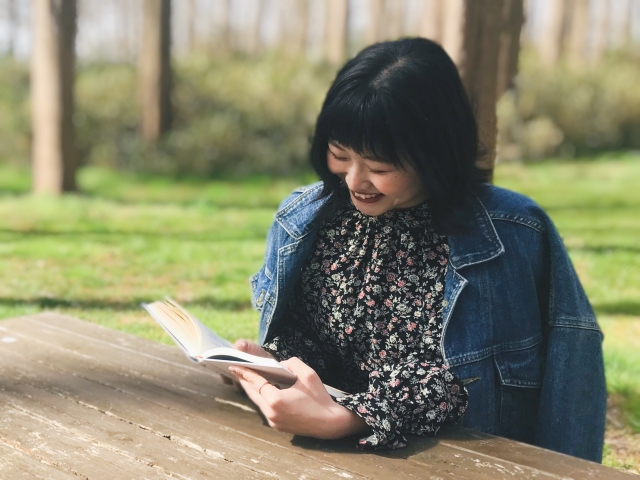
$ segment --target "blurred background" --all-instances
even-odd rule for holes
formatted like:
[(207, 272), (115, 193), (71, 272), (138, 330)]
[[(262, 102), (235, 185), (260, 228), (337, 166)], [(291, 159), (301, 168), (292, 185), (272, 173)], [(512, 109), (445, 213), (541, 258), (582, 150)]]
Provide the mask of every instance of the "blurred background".
[(50, 309), (164, 342), (167, 338), (138, 305), (167, 295), (181, 302), (207, 324), (231, 339), (257, 336), (257, 314), (251, 310), (247, 278), (261, 266), (265, 235), (279, 201), (298, 185), (316, 181), (306, 161), (309, 141), (321, 103), (338, 68), (359, 50), (375, 42), (407, 36), (424, 36), (442, 44), (457, 64), (482, 126), (480, 135), (490, 154), (479, 160), (494, 170), (493, 183), (527, 194), (540, 203), (556, 222), (605, 333), (605, 357), (610, 401), (604, 463), (638, 473), (640, 465), (640, 0), (101, 0), (0, 0), (0, 319)]

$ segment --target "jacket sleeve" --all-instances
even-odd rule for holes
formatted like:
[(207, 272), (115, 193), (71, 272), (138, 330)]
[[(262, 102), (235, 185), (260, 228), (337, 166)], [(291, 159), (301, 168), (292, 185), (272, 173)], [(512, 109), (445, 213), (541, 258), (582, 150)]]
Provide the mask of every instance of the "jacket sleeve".
[(549, 219), (548, 221), (548, 263), (547, 288), (543, 288), (542, 310), (548, 312), (544, 328), (547, 344), (545, 369), (538, 413), (535, 444), (542, 447), (596, 462), (601, 462), (604, 436), (606, 409), (606, 389), (602, 351), (602, 335), (591, 307), (558, 233)]

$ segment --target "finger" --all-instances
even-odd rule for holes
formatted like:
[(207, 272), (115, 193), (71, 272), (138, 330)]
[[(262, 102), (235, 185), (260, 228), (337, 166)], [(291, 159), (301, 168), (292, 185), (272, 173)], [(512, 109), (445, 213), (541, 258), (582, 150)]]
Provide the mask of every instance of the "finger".
[(293, 357), (280, 363), (283, 365), (296, 375), (298, 379), (294, 386), (298, 385), (298, 388), (303, 388), (308, 394), (312, 394), (317, 398), (325, 396), (328, 396), (323, 383), (314, 369), (309, 366), (297, 357)]
[(244, 339), (240, 339), (235, 342), (233, 346), (238, 350), (254, 355), (267, 358), (275, 358), (272, 354), (266, 351), (255, 343)]
[(269, 390), (273, 390), (280, 391), (275, 387), (266, 380), (266, 379), (256, 372), (250, 369), (242, 367), (232, 366), (234, 367), (229, 367), (229, 371), (235, 375), (242, 384), (245, 389), (249, 388), (257, 394), (264, 397), (266, 392)]
[[(241, 387), (247, 395), (266, 417), (269, 417), (271, 411), (272, 411), (266, 399), (261, 395), (267, 387), (276, 388), (271, 385), (263, 378), (259, 385), (264, 387), (259, 391), (260, 387), (256, 388), (255, 383), (260, 381), (252, 377), (252, 373), (256, 377), (261, 377), (258, 374), (242, 367), (229, 367), (229, 369), (236, 377)], [(251, 379), (249, 380), (245, 379), (244, 375)]]

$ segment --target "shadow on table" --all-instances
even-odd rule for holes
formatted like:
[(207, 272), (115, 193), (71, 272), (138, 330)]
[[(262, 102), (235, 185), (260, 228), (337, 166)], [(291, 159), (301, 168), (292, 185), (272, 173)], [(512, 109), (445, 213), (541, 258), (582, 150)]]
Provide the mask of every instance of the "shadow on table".
[(493, 437), (487, 434), (453, 426), (447, 426), (442, 428), (438, 434), (434, 437), (424, 437), (413, 435), (406, 435), (409, 444), (406, 447), (393, 450), (361, 450), (357, 448), (357, 444), (362, 435), (356, 435), (337, 440), (321, 440), (297, 435), (292, 438), (291, 444), (298, 447), (309, 450), (318, 450), (329, 453), (358, 453), (369, 454), (374, 453), (381, 456), (389, 458), (399, 458), (406, 459), (413, 456), (431, 449), (438, 445), (440, 441), (449, 440), (457, 442), (485, 440)]

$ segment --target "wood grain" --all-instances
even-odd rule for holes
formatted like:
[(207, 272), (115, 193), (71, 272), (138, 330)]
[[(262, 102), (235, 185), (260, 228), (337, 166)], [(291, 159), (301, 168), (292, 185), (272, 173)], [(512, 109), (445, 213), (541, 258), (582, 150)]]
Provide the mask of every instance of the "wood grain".
[(12, 337), (15, 341), (0, 341), (0, 469), (3, 478), (173, 478), (184, 479), (209, 478), (361, 479), (368, 478), (496, 479), (519, 478), (558, 479), (602, 479), (631, 478), (628, 474), (595, 464), (501, 438), (457, 428), (444, 429), (437, 438), (410, 438), (410, 447), (390, 452), (372, 453), (357, 451), (354, 438), (331, 442), (289, 435), (269, 428), (248, 399), (222, 384), (218, 377), (200, 365), (189, 362), (179, 349), (141, 339), (52, 312), (0, 321), (0, 340)]

